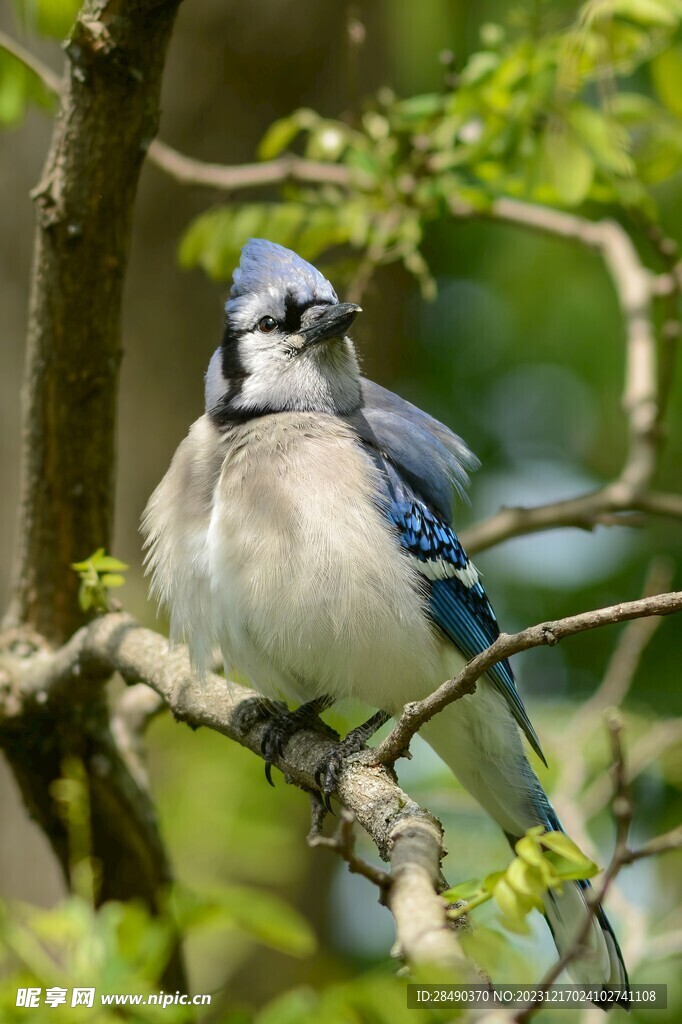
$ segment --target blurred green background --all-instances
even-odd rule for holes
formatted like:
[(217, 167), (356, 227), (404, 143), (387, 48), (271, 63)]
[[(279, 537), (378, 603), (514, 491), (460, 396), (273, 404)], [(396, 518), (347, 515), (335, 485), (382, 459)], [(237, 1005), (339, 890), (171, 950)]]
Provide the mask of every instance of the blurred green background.
[[(535, 504), (576, 494), (614, 478), (622, 464), (626, 433), (619, 405), (623, 372), (623, 326), (610, 280), (595, 253), (504, 225), (439, 217), (426, 224), (422, 249), (438, 288), (435, 299), (426, 302), (414, 277), (399, 263), (378, 268), (366, 290), (355, 336), (366, 374), (431, 412), (461, 434), (483, 461), (471, 488), (471, 506), (458, 509), (459, 525), (483, 518), (505, 504)], [(211, 1020), (240, 1004), (258, 1007), (299, 983), (319, 988), (375, 970), (381, 983), (391, 975), (392, 922), (368, 884), (324, 852), (307, 850), (308, 802), (279, 779), (275, 791), (266, 786), (261, 764), (245, 751), (206, 731), (194, 733), (163, 716), (149, 731), (149, 765), (161, 821), (179, 880), (200, 889), (239, 882), (272, 891), (290, 902), (312, 926), (318, 949), (300, 957), (266, 947), (242, 928), (196, 934), (187, 944), (193, 991), (216, 992)], [(404, 97), (441, 90), (444, 74), (440, 51), (452, 51), (456, 68), (480, 45), (481, 25), (509, 18), (509, 4), (458, 0), (383, 0), (322, 4), (306, 0), (268, 0), (256, 8), (228, 0), (199, 0), (181, 5), (165, 77), (160, 137), (186, 154), (228, 165), (251, 160), (268, 125), (299, 107), (312, 107), (327, 118), (362, 108), (362, 99), (387, 85)], [(120, 397), (117, 515), (113, 553), (131, 565), (126, 588), (116, 594), (142, 623), (156, 623), (142, 574), (138, 524), (141, 511), (191, 422), (202, 413), (203, 373), (220, 337), (227, 283), (179, 266), (177, 246), (191, 219), (224, 199), (205, 190), (182, 187), (146, 165), (138, 198), (124, 312), (124, 357)], [(680, 525), (656, 520), (643, 529), (558, 530), (508, 543), (477, 558), (503, 629), (512, 631), (535, 622), (639, 596), (652, 557), (682, 553)], [(15, 540), (21, 383), (33, 220), (29, 191), (38, 178), (50, 134), (50, 117), (32, 108), (22, 123), (0, 134), (0, 306), (3, 316), (0, 361), (0, 591), (6, 591)], [(682, 765), (681, 730), (660, 733), (661, 720), (681, 718), (680, 622), (664, 621), (640, 666), (626, 705), (627, 745), (639, 751), (634, 835), (643, 840), (680, 820)], [(609, 756), (602, 731), (561, 742), (574, 708), (598, 686), (618, 632), (607, 628), (515, 658), (517, 675), (550, 762), (549, 786), (561, 759), (587, 759), (588, 783), (602, 773)], [(680, 956), (680, 861), (643, 862), (622, 875), (610, 911), (634, 968), (632, 981), (670, 983), (670, 1001), (682, 1011), (679, 964), (661, 948), (648, 960), (640, 948), (664, 930), (679, 933), (668, 951)], [(422, 743), (415, 743), (413, 762), (400, 764), (401, 784), (445, 822), (450, 852), (444, 870), (451, 883), (506, 865), (507, 845)], [(50, 907), (63, 887), (41, 834), (29, 824), (5, 770), (0, 777), (0, 897)], [(530, 937), (509, 939), (498, 968), (499, 981), (534, 980), (553, 959), (553, 947), (539, 917)], [(682, 461), (682, 387), (674, 385), (657, 487), (679, 491)], [(667, 235), (682, 239), (682, 180), (674, 164), (652, 190)], [(605, 864), (612, 839), (611, 819), (596, 799), (588, 834), (577, 835)], [(551, 28), (575, 17), (578, 4), (536, 1), (519, 7)], [(61, 59), (57, 44), (26, 28), (21, 40), (57, 69)], [(632, 92), (655, 95), (646, 66), (627, 85)], [(661, 268), (643, 231), (633, 233), (647, 264)], [(348, 20), (363, 25), (364, 41), (359, 49), (348, 44)], [(0, 28), (16, 34), (16, 21), (3, 5)], [(495, 932), (495, 912), (485, 907), (479, 918)], [(647, 756), (647, 738), (662, 736)], [(634, 1020), (662, 1017), (635, 1011)]]

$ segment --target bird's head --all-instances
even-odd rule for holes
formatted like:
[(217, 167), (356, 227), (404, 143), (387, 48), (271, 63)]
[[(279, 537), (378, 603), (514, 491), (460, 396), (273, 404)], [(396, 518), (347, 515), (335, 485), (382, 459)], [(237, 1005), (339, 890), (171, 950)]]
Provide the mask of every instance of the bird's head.
[(347, 332), (361, 308), (353, 303), (340, 303), (331, 284), (319, 271), (291, 250), (262, 239), (252, 239), (244, 246), (226, 307), (226, 324), (222, 344), (212, 358), (206, 378), (206, 411), (223, 426), (270, 413), (296, 410), (348, 414), (360, 405), (359, 371), (353, 347)]

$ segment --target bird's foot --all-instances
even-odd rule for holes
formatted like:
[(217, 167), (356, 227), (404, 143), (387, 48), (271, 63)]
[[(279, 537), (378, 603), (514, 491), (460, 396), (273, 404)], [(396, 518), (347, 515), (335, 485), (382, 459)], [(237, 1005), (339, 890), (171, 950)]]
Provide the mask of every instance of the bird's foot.
[(387, 712), (379, 711), (364, 723), (349, 732), (343, 740), (322, 759), (315, 774), (316, 781), (322, 792), (324, 803), (328, 811), (332, 812), (331, 803), (331, 795), (336, 791), (344, 762), (349, 757), (366, 749), (367, 742), (374, 734), (391, 716)]
[(284, 703), (279, 701), (261, 701), (260, 718), (255, 720), (267, 720), (261, 743), (261, 751), (265, 760), (265, 775), (269, 784), (274, 786), (271, 773), (273, 762), (283, 756), (285, 748), (290, 738), (297, 732), (307, 729), (311, 729), (323, 735), (338, 739), (338, 733), (329, 726), (319, 717), (321, 712), (330, 706), (331, 701), (324, 696), (303, 704), (291, 712)]
[(288, 713), (288, 706), (283, 702), (259, 696), (255, 696), (241, 701), (235, 713), (234, 720), (236, 728), (243, 737), (255, 726), (265, 721), (269, 721), (279, 715)]

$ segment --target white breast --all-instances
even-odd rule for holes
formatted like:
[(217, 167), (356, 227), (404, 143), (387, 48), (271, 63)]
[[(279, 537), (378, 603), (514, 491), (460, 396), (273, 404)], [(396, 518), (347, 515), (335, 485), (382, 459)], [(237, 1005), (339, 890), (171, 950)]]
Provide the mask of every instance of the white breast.
[(374, 501), (377, 490), (376, 471), (347, 425), (335, 418), (296, 412), (261, 418), (227, 432), (221, 473), (215, 489), (206, 546), (212, 603), (212, 628), (220, 642), (227, 663), (243, 671), (260, 691), (302, 700), (323, 692), (338, 697), (354, 695), (372, 705), (391, 709), (430, 690), (449, 674), (441, 663), (443, 648), (425, 617), (416, 574)]

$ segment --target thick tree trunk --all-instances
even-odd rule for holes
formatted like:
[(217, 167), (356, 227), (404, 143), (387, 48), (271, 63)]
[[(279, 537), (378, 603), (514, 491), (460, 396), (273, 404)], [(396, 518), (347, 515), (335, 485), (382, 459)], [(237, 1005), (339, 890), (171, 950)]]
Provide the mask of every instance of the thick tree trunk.
[[(37, 227), (32, 276), (23, 416), (22, 485), (16, 566), (4, 644), (21, 635), (29, 658), (37, 635), (37, 645), (62, 643), (85, 619), (77, 600), (77, 577), (69, 566), (101, 547), (109, 549), (114, 502), (115, 432), (122, 293), (138, 177), (147, 146), (157, 131), (162, 70), (179, 0), (86, 0), (70, 37), (60, 107), (44, 172), (35, 192)], [(145, 784), (130, 769), (112, 734), (103, 689), (92, 679), (91, 693), (78, 697), (36, 707), (0, 735), (0, 740), (29, 809), (49, 839), (66, 874), (69, 860), (65, 829), (49, 792), (66, 755), (81, 757), (88, 773), (94, 855), (102, 865), (101, 899), (139, 897), (155, 910), (171, 874)], [(163, 981), (170, 988), (185, 988), (181, 958), (177, 952)]]
[(54, 643), (64, 641), (83, 621), (76, 597), (78, 580), (69, 565), (110, 542), (114, 493), (116, 400), (121, 347), (120, 326), (123, 281), (128, 254), (134, 198), (145, 150), (157, 130), (161, 76), (178, 0), (89, 0), (82, 9), (67, 47), (67, 62), (62, 100), (45, 169), (34, 194), (38, 220), (32, 278), (24, 402), (22, 480), (18, 554), (8, 624), (27, 624)]

